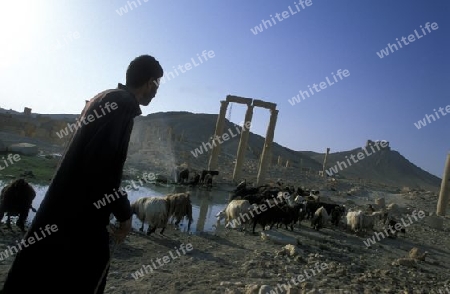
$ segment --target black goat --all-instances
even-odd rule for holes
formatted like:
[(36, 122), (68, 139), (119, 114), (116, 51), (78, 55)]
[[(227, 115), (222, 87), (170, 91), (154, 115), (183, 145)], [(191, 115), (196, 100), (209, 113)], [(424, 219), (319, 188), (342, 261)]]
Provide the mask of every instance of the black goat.
[(23, 233), (25, 230), (25, 223), (29, 213), (30, 208), (34, 213), (37, 210), (32, 207), (32, 202), (36, 196), (36, 193), (32, 186), (23, 179), (17, 179), (3, 188), (0, 195), (0, 220), (3, 219), (5, 212), (8, 218), (6, 223), (8, 228), (11, 229), (10, 218), (12, 216), (19, 216), (17, 223), (17, 225)]

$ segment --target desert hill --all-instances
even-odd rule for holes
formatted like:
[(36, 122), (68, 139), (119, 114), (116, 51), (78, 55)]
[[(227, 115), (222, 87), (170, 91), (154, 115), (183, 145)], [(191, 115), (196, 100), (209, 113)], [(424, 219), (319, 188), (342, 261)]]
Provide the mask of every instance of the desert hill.
[[(168, 162), (179, 164), (186, 161), (191, 167), (198, 169), (206, 168), (209, 160), (210, 150), (204, 151), (206, 144), (214, 133), (217, 118), (216, 114), (196, 114), (185, 112), (168, 112), (164, 113), (157, 113), (137, 118), (130, 146), (133, 155), (143, 149), (147, 149), (158, 158), (162, 158)], [(429, 189), (435, 190), (439, 188), (441, 180), (437, 177), (423, 170), (409, 161), (397, 151), (389, 148), (377, 152), (339, 172), (337, 178), (364, 179), (392, 186)], [(324, 154), (308, 151), (295, 151), (274, 142), (273, 144), (270, 176), (274, 178), (290, 175), (294, 177), (299, 174), (304, 173), (309, 169), (311, 174), (317, 174), (321, 171)], [(256, 176), (261, 152), (264, 141), (264, 137), (250, 132), (244, 167), (245, 173)], [(239, 143), (239, 135), (224, 142), (220, 145), (219, 168), (224, 173), (231, 174), (234, 168), (233, 161), (236, 156)], [(337, 161), (346, 161), (345, 156), (356, 155), (362, 148), (357, 148), (348, 151), (329, 154), (327, 168), (335, 165)], [(237, 125), (227, 120), (224, 129), (224, 133), (237, 134)], [(192, 152), (196, 149), (203, 148), (203, 153), (195, 157)], [(273, 174), (273, 170), (279, 171), (279, 175)], [(172, 141), (167, 141), (168, 136), (172, 136)], [(290, 163), (286, 169), (286, 161)], [(172, 157), (177, 153), (176, 160)]]
[[(379, 150), (367, 156), (362, 160), (355, 163), (342, 170), (339, 169), (338, 175), (345, 177), (354, 178), (359, 177), (377, 182), (381, 182), (390, 185), (403, 185), (407, 187), (416, 187), (418, 186), (431, 188), (440, 186), (441, 179), (423, 170), (419, 167), (415, 165), (403, 156), (398, 151), (392, 150)], [(362, 148), (357, 148), (349, 151), (330, 153), (327, 160), (328, 161), (327, 168), (329, 172), (331, 167), (337, 165), (337, 162), (346, 162), (351, 155), (355, 155), (359, 152), (363, 152)], [(308, 152), (307, 155), (316, 160), (322, 162), (324, 158), (324, 154), (312, 152)]]
[[(130, 142), (127, 164), (151, 171), (162, 173), (170, 173), (174, 166), (184, 163), (191, 168), (199, 170), (206, 169), (209, 161), (210, 150), (207, 144), (214, 133), (217, 118), (216, 114), (200, 114), (185, 112), (159, 112), (136, 118)], [(420, 188), (435, 191), (439, 190), (441, 179), (428, 173), (412, 163), (397, 151), (388, 149), (380, 151), (338, 172), (336, 178), (352, 180), (365, 180), (400, 188), (407, 187), (416, 189)], [(68, 122), (75, 122), (76, 114), (25, 114), (10, 110), (0, 109), (0, 139), (5, 145), (22, 142), (35, 144), (44, 151), (51, 145), (53, 153), (58, 147), (61, 152), (69, 137), (59, 138), (54, 134), (66, 126)], [(317, 177), (322, 168), (324, 154), (310, 151), (295, 151), (274, 142), (272, 148), (272, 155), (268, 177), (272, 179), (281, 178), (293, 182), (306, 175)], [(230, 134), (230, 139), (220, 144), (219, 169), (222, 179), (231, 179), (239, 143), (238, 126), (227, 120), (223, 131)], [(264, 140), (262, 136), (250, 132), (243, 170), (243, 177), (250, 179), (256, 178)], [(361, 147), (348, 151), (329, 154), (327, 168), (334, 166), (337, 161), (345, 161), (347, 157), (360, 151)]]

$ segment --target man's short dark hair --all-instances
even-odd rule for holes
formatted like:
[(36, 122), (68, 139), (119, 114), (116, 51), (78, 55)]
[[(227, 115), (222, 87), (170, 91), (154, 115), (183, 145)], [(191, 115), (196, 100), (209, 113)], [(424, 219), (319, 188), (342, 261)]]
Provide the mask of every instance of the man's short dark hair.
[(160, 64), (153, 56), (147, 55), (142, 55), (135, 58), (129, 65), (126, 74), (126, 86), (133, 88), (138, 88), (145, 84), (151, 78), (157, 79), (163, 77), (163, 70)]

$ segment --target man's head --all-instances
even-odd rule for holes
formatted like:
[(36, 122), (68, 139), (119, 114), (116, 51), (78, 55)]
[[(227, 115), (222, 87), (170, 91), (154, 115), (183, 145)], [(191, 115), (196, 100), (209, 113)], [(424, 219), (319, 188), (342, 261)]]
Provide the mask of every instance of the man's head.
[(150, 102), (155, 96), (157, 92), (159, 85), (159, 80), (163, 75), (163, 70), (161, 66), (157, 60), (153, 57), (149, 55), (141, 55), (133, 60), (129, 65), (126, 74), (126, 86), (132, 90), (136, 97), (140, 105), (147, 106)]

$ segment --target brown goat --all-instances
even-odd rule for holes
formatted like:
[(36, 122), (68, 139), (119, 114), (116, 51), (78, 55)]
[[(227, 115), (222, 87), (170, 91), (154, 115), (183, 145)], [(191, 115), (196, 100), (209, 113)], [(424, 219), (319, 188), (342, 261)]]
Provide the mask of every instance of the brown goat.
[(188, 220), (188, 231), (190, 231), (190, 227), (193, 220), (192, 215), (192, 206), (190, 198), (190, 194), (186, 192), (187, 193), (179, 193), (166, 195), (165, 199), (166, 199), (169, 204), (169, 211), (168, 216), (176, 220), (175, 225), (178, 226), (181, 221), (185, 216)]

